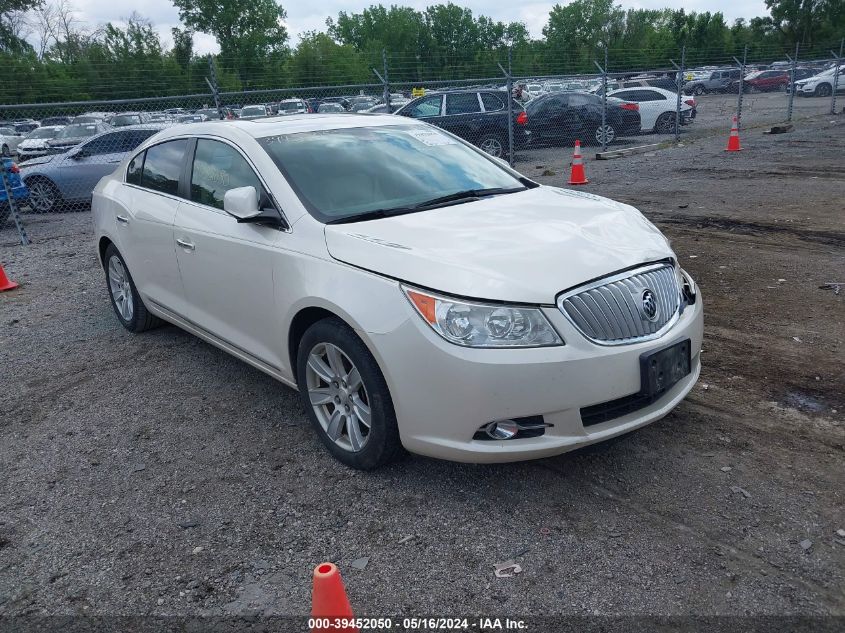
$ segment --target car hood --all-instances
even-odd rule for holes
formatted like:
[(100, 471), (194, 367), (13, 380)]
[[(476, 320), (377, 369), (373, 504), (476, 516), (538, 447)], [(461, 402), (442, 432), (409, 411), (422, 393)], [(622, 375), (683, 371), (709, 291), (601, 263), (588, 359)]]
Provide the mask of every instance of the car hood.
[(473, 298), (535, 304), (552, 304), (561, 291), (625, 268), (674, 256), (667, 240), (640, 212), (630, 206), (587, 193), (549, 187), (539, 187), (522, 192), (411, 214), (357, 223), (326, 225), (325, 234), (328, 251), (337, 260), (413, 284), (450, 294)]
[(62, 156), (59, 154), (54, 154), (52, 155), (48, 155), (41, 157), (34, 158), (24, 161), (19, 164), (19, 167), (28, 167), (50, 163)]
[(24, 149), (40, 149), (48, 147), (47, 140), (43, 139), (27, 139), (29, 140), (24, 140), (20, 143), (19, 148)]

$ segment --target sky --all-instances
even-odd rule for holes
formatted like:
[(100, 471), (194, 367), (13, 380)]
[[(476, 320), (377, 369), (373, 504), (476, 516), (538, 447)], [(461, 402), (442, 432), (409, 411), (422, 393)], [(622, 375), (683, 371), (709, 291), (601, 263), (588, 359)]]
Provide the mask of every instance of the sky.
[[(124, 23), (133, 10), (152, 21), (161, 34), (163, 43), (171, 45), (170, 28), (180, 26), (177, 11), (170, 0), (147, 0), (140, 4), (127, 0), (71, 0), (78, 10), (78, 17), (92, 28), (107, 22)], [(379, 2), (367, 0), (323, 0), (319, 2), (306, 2), (302, 0), (281, 1), (288, 15), (286, 22), (292, 47), (299, 41), (299, 35), (311, 30), (324, 30), (326, 17), (336, 17), (340, 11), (354, 13)], [(540, 38), (550, 10), (558, 2), (543, 2), (511, 0), (461, 0), (454, 3), (471, 9), (474, 15), (486, 15), (496, 20), (507, 22), (517, 21), (525, 23), (533, 37)], [(670, 0), (616, 0), (624, 8), (683, 8), (688, 11), (721, 11), (729, 24), (737, 18), (749, 18), (768, 14), (763, 0), (688, 0), (681, 2)], [(195, 52), (201, 54), (217, 52), (217, 45), (213, 37), (206, 34), (197, 33), (194, 40)], [(380, 4), (410, 6), (420, 10), (429, 5), (448, 1), (444, 0), (416, 1), (388, 0)], [(560, 0), (560, 4), (567, 4), (567, 0)]]

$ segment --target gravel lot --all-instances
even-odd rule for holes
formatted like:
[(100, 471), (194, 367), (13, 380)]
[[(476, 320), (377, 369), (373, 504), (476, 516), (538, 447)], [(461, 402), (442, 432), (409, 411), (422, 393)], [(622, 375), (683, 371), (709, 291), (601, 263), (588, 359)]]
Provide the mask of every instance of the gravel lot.
[[(716, 115), (719, 135), (688, 134), (683, 147), (606, 162), (587, 160), (588, 190), (635, 204), (664, 230), (705, 296), (706, 324), (703, 374), (691, 395), (667, 418), (633, 434), (557, 458), (511, 465), (464, 465), (413, 457), (376, 473), (356, 473), (331, 460), (309, 428), (295, 392), (172, 326), (134, 337), (113, 318), (93, 249), (89, 213), (24, 218), (35, 243), (21, 248), (8, 228), (0, 232), (0, 262), (23, 287), (0, 297), (0, 614), (198, 615), (307, 614), (312, 569), (324, 559), (340, 564), (356, 615), (534, 614), (617, 615), (845, 616), (845, 514), (845, 296), (821, 285), (845, 281), (845, 117), (810, 116), (787, 135), (767, 136), (748, 125), (740, 155), (723, 153), (728, 129)], [(563, 185), (569, 150), (549, 149), (534, 151), (518, 168), (546, 184)], [(495, 578), (492, 565), (512, 558), (525, 569), (514, 578)], [(368, 564), (360, 571), (350, 563), (366, 556)]]

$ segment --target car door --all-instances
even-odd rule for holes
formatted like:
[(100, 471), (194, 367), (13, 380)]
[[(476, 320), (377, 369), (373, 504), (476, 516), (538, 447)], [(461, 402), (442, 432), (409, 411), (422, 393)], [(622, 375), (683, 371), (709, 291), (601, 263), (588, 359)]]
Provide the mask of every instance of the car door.
[(430, 95), (410, 103), (396, 114), (426, 121), (438, 125), (442, 114), (442, 109), (443, 95)]
[(154, 145), (134, 156), (128, 165), (123, 186), (116, 189), (115, 199), (119, 207), (116, 213), (113, 236), (127, 264), (139, 291), (146, 301), (180, 316), (185, 310), (185, 299), (176, 259), (173, 226), (180, 200), (179, 185), (185, 166), (189, 141), (185, 139), (176, 139)]
[(93, 189), (102, 177), (111, 173), (122, 160), (126, 153), (138, 145), (140, 140), (132, 145), (129, 139), (138, 135), (131, 131), (118, 131), (97, 136), (70, 151), (64, 160), (59, 164), (60, 180), (66, 185), (61, 188), (67, 200), (90, 200)]
[(645, 98), (645, 94), (652, 91), (634, 89), (626, 89), (615, 92), (609, 96), (629, 102), (638, 104), (640, 109), (641, 123), (641, 127), (643, 130), (652, 128), (656, 119), (657, 114), (652, 111), (653, 109)]
[(485, 126), (485, 117), (495, 116), (482, 114), (482, 108), (478, 93), (474, 92), (460, 93), (449, 93), (445, 95), (445, 107), (444, 114), (438, 123), (439, 126), (459, 136), (472, 142), (478, 141), (484, 134), (490, 131), (494, 131), (492, 126)]
[(222, 209), (225, 192), (237, 187), (254, 186), (260, 195), (267, 190), (254, 168), (239, 149), (223, 141), (200, 137), (196, 142), (193, 158), (185, 174), (185, 198), (179, 207), (175, 223), (176, 256), (187, 302), (186, 319), (241, 351), (273, 367), (286, 366), (279, 355), (284, 346), (280, 339), (274, 289), (274, 272), (278, 259), (278, 246), (285, 233), (274, 227), (251, 223), (240, 223)]

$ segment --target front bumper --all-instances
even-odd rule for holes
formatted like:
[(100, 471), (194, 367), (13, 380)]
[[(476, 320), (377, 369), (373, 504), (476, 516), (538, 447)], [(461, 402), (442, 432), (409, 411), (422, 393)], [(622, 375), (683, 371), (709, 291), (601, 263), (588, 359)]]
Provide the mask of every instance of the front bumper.
[[(543, 308), (548, 319), (566, 342), (565, 346), (511, 350), (462, 348), (444, 341), (409, 308), (409, 318), (391, 333), (369, 336), (372, 349), (385, 373), (397, 416), (402, 443), (409, 451), (442, 459), (484, 463), (516, 461), (556, 455), (639, 428), (668, 414), (694, 386), (700, 371), (700, 352), (703, 333), (703, 313), (700, 294), (695, 304), (687, 307), (675, 325), (662, 337), (653, 341), (610, 347), (590, 343), (555, 307)], [(618, 418), (584, 427), (580, 409), (638, 393), (641, 385), (639, 355), (687, 338), (691, 339), (692, 371), (656, 402)], [(542, 436), (502, 441), (472, 439), (481, 426), (491, 421), (540, 415), (550, 425)]]

